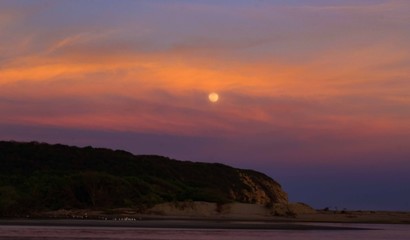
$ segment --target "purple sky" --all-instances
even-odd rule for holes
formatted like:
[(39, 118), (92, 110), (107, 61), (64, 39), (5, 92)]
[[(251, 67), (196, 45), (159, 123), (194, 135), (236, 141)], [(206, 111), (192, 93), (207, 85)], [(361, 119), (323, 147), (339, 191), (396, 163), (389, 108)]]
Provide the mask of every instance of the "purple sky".
[[(88, 145), (126, 150), (136, 154), (157, 154), (183, 160), (225, 163), (237, 167), (260, 170), (280, 182), (292, 201), (302, 201), (318, 208), (410, 210), (410, 50), (410, 2), (405, 0), (331, 1), (308, 0), (278, 1), (128, 1), (124, 0), (42, 1), (1, 0), (0, 5), (0, 140), (38, 141), (84, 146)], [(219, 93), (219, 102), (211, 103), (207, 98), (210, 92)]]

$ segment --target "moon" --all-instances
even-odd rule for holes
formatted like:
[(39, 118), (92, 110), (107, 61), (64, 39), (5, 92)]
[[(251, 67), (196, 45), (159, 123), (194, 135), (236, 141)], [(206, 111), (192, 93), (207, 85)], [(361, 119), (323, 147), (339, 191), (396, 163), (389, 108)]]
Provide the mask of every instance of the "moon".
[(219, 100), (219, 95), (217, 93), (213, 92), (209, 94), (208, 97), (210, 102), (215, 103)]

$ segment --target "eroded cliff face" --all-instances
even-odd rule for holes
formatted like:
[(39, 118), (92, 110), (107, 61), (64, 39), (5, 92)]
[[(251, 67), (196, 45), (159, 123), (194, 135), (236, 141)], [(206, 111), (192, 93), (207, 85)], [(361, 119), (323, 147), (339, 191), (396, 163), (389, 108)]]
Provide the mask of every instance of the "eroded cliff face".
[(243, 187), (239, 190), (230, 192), (232, 199), (240, 202), (253, 203), (259, 204), (267, 206), (271, 206), (274, 204), (288, 204), (288, 200), (287, 193), (283, 191), (280, 185), (275, 181), (269, 177), (263, 174), (254, 171), (246, 170), (237, 170), (241, 181), (245, 187)]

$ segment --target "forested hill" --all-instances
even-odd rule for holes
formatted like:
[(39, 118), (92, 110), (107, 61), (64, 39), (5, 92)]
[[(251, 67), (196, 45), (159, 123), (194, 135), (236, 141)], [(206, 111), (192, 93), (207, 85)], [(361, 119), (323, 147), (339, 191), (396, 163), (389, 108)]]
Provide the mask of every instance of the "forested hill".
[(0, 215), (6, 216), (46, 210), (81, 208), (108, 208), (125, 207), (142, 208), (163, 202), (193, 200), (223, 203), (228, 202), (239, 202), (264, 204), (287, 203), (287, 195), (282, 190), (279, 184), (264, 174), (255, 171), (238, 169), (218, 163), (198, 163), (173, 160), (165, 157), (150, 155), (134, 155), (125, 151), (88, 147), (82, 148), (58, 144), (54, 145), (35, 142), (25, 143), (0, 141)]

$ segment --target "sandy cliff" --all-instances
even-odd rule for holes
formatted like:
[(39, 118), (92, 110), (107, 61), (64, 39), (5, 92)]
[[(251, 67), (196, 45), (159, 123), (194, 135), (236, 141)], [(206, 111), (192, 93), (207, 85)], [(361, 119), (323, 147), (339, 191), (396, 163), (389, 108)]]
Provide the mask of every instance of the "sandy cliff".
[(238, 172), (241, 182), (246, 186), (239, 191), (230, 193), (232, 198), (233, 199), (240, 202), (260, 204), (261, 205), (270, 206), (276, 203), (283, 204), (288, 204), (288, 198), (286, 192), (283, 191), (281, 187), (277, 182), (266, 176), (262, 174), (256, 172), (250, 171), (238, 170)]

